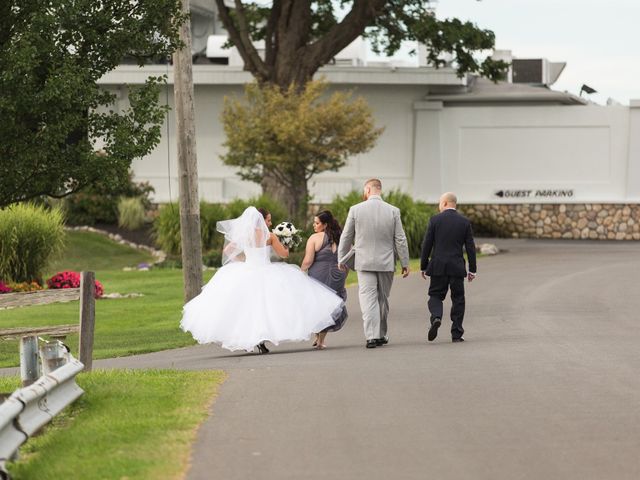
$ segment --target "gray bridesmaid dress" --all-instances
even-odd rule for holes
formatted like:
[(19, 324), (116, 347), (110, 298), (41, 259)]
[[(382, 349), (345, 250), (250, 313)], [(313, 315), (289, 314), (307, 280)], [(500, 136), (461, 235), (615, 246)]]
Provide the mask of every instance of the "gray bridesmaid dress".
[[(323, 283), (333, 290), (346, 302), (347, 295), (345, 287), (347, 272), (340, 271), (338, 267), (337, 250), (333, 253), (329, 237), (325, 232), (321, 249), (315, 253), (314, 261), (308, 271), (309, 276)], [(346, 306), (344, 306), (339, 317), (335, 319), (336, 323), (322, 331), (330, 331), (332, 332), (340, 330), (344, 324), (348, 316)]]

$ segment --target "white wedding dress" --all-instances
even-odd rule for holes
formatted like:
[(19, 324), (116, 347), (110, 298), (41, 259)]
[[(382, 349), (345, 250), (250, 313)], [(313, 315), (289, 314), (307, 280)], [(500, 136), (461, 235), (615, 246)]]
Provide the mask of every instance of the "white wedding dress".
[(279, 342), (308, 340), (312, 334), (335, 324), (335, 319), (340, 317), (344, 301), (326, 286), (303, 273), (298, 267), (284, 263), (270, 263), (271, 247), (265, 244), (269, 234), (261, 214), (254, 207), (250, 207), (237, 219), (218, 223), (218, 230), (225, 234), (226, 243), (223, 265), (203, 288), (201, 293), (184, 306), (181, 328), (193, 335), (194, 339), (200, 343), (217, 343), (226, 349), (251, 351), (259, 342), (268, 341), (278, 346)]

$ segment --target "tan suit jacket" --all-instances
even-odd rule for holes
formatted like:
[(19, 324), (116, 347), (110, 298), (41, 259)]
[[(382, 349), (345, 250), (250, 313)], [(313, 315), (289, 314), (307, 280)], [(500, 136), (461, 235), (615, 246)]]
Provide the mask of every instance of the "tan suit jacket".
[(380, 196), (373, 195), (367, 200), (351, 207), (342, 233), (338, 253), (338, 258), (341, 263), (349, 264), (349, 257), (355, 253), (355, 263), (352, 268), (358, 271), (395, 272), (395, 262), (398, 257), (403, 268), (409, 266), (409, 254), (406, 236), (403, 228), (399, 209), (383, 201)]

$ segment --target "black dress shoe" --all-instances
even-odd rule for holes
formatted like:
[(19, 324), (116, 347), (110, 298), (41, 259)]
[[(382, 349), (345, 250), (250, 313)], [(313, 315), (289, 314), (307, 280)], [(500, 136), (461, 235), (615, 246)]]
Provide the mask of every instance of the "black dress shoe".
[(375, 339), (377, 346), (381, 346), (385, 345), (389, 343), (389, 338), (386, 336), (382, 337), (377, 339)]
[(453, 343), (464, 342), (464, 339), (462, 338), (453, 338), (452, 341)]
[(371, 339), (373, 340), (367, 340), (366, 344), (366, 348), (376, 348), (378, 344), (376, 339)]
[(437, 337), (439, 326), (440, 328), (441, 323), (441, 319), (439, 318), (435, 318), (432, 322), (428, 334), (428, 341), (432, 341)]

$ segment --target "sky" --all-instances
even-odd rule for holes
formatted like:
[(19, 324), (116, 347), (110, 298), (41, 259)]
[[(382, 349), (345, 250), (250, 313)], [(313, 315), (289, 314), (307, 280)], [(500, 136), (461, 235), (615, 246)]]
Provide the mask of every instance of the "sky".
[(564, 61), (568, 64), (553, 89), (579, 94), (582, 84), (587, 84), (599, 92), (588, 97), (603, 105), (609, 97), (623, 104), (628, 104), (630, 99), (640, 99), (640, 29), (638, 25), (640, 18), (640, 0), (440, 0), (436, 5), (436, 15), (440, 18), (456, 17), (463, 20), (469, 20), (481, 27), (492, 30), (496, 36), (496, 48), (512, 50), (513, 55), (518, 58), (546, 58), (552, 61)]
[(640, 0), (440, 0), (435, 3), (438, 18), (454, 17), (472, 22), (482, 28), (492, 30), (496, 36), (496, 49), (511, 50), (515, 58), (546, 58), (551, 61), (566, 62), (567, 66), (558, 80), (551, 88), (578, 94), (585, 83), (599, 92), (587, 96), (593, 101), (604, 105), (609, 97), (622, 104), (628, 105), (630, 99), (640, 99)]

